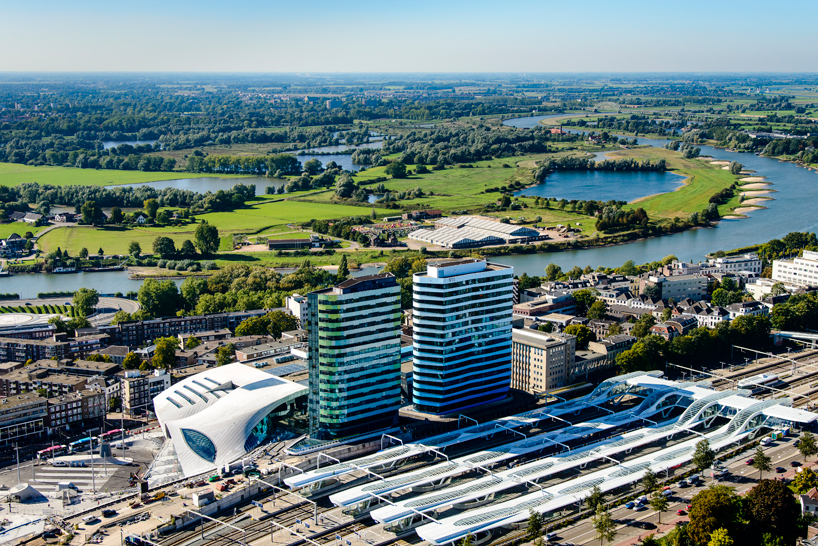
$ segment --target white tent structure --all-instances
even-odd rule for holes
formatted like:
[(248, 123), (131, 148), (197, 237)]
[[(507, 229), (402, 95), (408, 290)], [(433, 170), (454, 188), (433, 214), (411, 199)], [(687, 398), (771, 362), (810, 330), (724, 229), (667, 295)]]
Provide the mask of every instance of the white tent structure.
[(231, 364), (205, 371), (184, 379), (154, 398), (155, 412), (166, 438), (172, 440), (185, 478), (220, 468), (240, 458), (263, 441), (275, 418), (288, 412), (296, 399), (307, 394), (307, 387), (241, 364)]

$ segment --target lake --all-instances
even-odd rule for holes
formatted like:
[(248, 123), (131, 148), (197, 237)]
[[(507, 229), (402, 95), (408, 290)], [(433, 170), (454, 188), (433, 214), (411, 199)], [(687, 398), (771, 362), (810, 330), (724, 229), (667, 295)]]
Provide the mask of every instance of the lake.
[(276, 188), (287, 184), (288, 180), (249, 176), (238, 178), (196, 177), (171, 180), (148, 182), (144, 183), (107, 186), (108, 190), (118, 187), (134, 187), (148, 186), (159, 190), (167, 188), (174, 188), (201, 193), (211, 192), (214, 193), (220, 190), (229, 190), (235, 185), (240, 183), (245, 185), (256, 184), (256, 195), (264, 195), (266, 187), (271, 186)]
[[(774, 238), (780, 238), (793, 231), (818, 231), (818, 217), (814, 213), (814, 204), (818, 198), (818, 173), (790, 163), (746, 153), (733, 152), (702, 145), (701, 154), (720, 160), (737, 161), (760, 176), (765, 176), (775, 190), (774, 199), (765, 203), (766, 209), (749, 212), (748, 218), (740, 220), (722, 220), (713, 228), (696, 229), (670, 235), (609, 247), (545, 254), (498, 257), (493, 260), (515, 267), (516, 274), (542, 275), (546, 266), (552, 262), (565, 268), (592, 266), (618, 267), (629, 259), (639, 263), (654, 261), (672, 254), (683, 260), (701, 261), (707, 253), (719, 250), (728, 250), (765, 242)], [(662, 147), (668, 140), (638, 138), (639, 144)], [(523, 121), (517, 120), (519, 125), (533, 125), (544, 116), (534, 116)]]
[(155, 140), (135, 140), (131, 141), (102, 141), (103, 147), (105, 149), (116, 147), (122, 144), (128, 144), (132, 146), (147, 144), (153, 145), (159, 141)]
[(545, 181), (535, 186), (514, 192), (515, 195), (550, 197), (559, 199), (596, 200), (602, 201), (615, 200), (632, 201), (639, 198), (659, 193), (673, 191), (682, 185), (684, 177), (671, 172), (647, 172), (565, 170), (549, 174)]
[[(308, 149), (295, 152), (285, 152), (288, 153), (297, 154), (296, 156), (302, 165), (307, 161), (314, 159), (319, 160), (323, 166), (332, 161), (339, 165), (342, 169), (352, 171), (359, 171), (362, 166), (352, 162), (351, 154), (335, 154), (337, 152), (348, 150), (353, 150), (362, 148), (379, 149), (383, 147), (382, 139), (377, 141), (366, 143), (361, 145), (355, 146), (342, 145), (338, 146), (327, 146)], [(335, 155), (323, 155), (325, 154), (333, 154)]]

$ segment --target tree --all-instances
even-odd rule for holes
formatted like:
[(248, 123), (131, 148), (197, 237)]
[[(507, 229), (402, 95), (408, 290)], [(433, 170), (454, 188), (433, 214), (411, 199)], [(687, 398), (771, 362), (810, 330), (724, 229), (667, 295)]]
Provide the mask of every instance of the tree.
[(190, 350), (200, 345), (201, 345), (201, 341), (197, 338), (194, 336), (190, 336), (185, 343), (185, 348), (186, 350)]
[(185, 240), (179, 250), (179, 253), (183, 256), (187, 257), (191, 257), (195, 256), (196, 252), (195, 246), (191, 240)]
[(229, 343), (221, 347), (217, 351), (217, 365), (220, 366), (231, 363), (233, 360), (236, 351), (234, 343)]
[(655, 491), (651, 497), (650, 502), (650, 506), (657, 512), (658, 522), (661, 525), (661, 513), (668, 509), (669, 503), (667, 497), (659, 491)]
[(723, 528), (719, 528), (714, 531), (711, 535), (707, 546), (733, 546), (735, 541), (730, 537), (727, 530)]
[(123, 368), (128, 370), (133, 369), (137, 369), (141, 362), (140, 358), (133, 352), (128, 352), (122, 363)]
[(642, 338), (648, 335), (652, 327), (656, 324), (656, 318), (651, 314), (647, 313), (640, 317), (637, 321), (632, 330), (632, 335), (638, 338)]
[(649, 468), (643, 476), (642, 481), (643, 490), (647, 495), (657, 489), (658, 484), (658, 480), (656, 474)]
[(85, 260), (89, 257), (88, 256), (89, 253), (87, 248), (83, 247), (80, 251), (79, 253), (79, 257), (84, 260)]
[(613, 520), (608, 512), (604, 509), (602, 505), (597, 505), (596, 513), (592, 521), (596, 537), (596, 538), (600, 540), (600, 545), (603, 545), (605, 541), (612, 542), (616, 536), (616, 524)]
[(741, 498), (737, 496), (732, 488), (722, 485), (716, 485), (708, 488), (695, 495), (691, 502), (692, 506), (689, 513), (689, 523), (687, 527), (688, 535), (695, 544), (707, 544), (712, 533), (716, 530), (722, 528), (726, 529), (731, 537), (740, 537), (743, 524), (740, 518), (741, 510)]
[(595, 334), (587, 326), (578, 324), (573, 324), (566, 327), (564, 333), (576, 336), (576, 349), (583, 349), (587, 347), (589, 342), (595, 338)]
[(459, 545), (460, 546), (474, 546), (474, 539), (473, 534), (469, 533), (462, 539)]
[(171, 238), (164, 236), (160, 236), (153, 240), (152, 250), (154, 254), (162, 258), (167, 258), (176, 254), (175, 242)]
[(158, 214), (156, 218), (157, 223), (161, 224), (166, 225), (170, 223), (170, 214), (168, 210), (163, 210), (158, 213)]
[(771, 458), (765, 454), (762, 447), (758, 446), (754, 454), (753, 458), (753, 462), (751, 466), (759, 471), (759, 480), (763, 476), (763, 472), (767, 471), (768, 472), (772, 469), (771, 462)]
[(162, 337), (164, 338), (159, 338), (154, 341), (156, 348), (154, 355), (152, 359), (153, 368), (162, 368), (169, 370), (175, 365), (175, 354), (179, 347), (179, 339), (175, 337)]
[(81, 207), (82, 222), (85, 224), (95, 224), (97, 220), (101, 215), (101, 208), (97, 205), (95, 201), (86, 201)]
[(818, 451), (818, 448), (815, 437), (811, 432), (805, 431), (800, 438), (798, 449), (806, 461), (809, 456), (817, 455)]
[(540, 537), (542, 529), (542, 515), (538, 512), (530, 508), (529, 512), (527, 540), (531, 541), (539, 537)]
[(623, 333), (623, 330), (621, 324), (617, 322), (616, 322), (612, 324), (611, 324), (608, 330), (608, 335), (610, 336), (615, 335), (619, 335)]
[(48, 319), (47, 323), (55, 326), (55, 333), (62, 333), (67, 332), (68, 329), (65, 322), (63, 321), (61, 316), (57, 315), (52, 317)]
[(145, 313), (153, 317), (174, 316), (179, 304), (179, 297), (178, 288), (172, 280), (160, 281), (153, 279), (147, 279), (143, 283), (138, 292), (137, 299)]
[(557, 280), (562, 274), (562, 270), (557, 264), (549, 263), (545, 269), (546, 277), (547, 281), (553, 282)]
[(216, 252), (219, 247), (219, 234), (216, 226), (209, 224), (206, 221), (202, 221), (197, 227), (194, 234), (194, 244), (201, 254), (208, 255)]
[(322, 169), (322, 165), (320, 160), (314, 158), (303, 163), (303, 171), (307, 173), (311, 176), (315, 176), (320, 173)]
[(93, 289), (81, 288), (76, 291), (73, 297), (73, 304), (76, 312), (84, 317), (90, 314), (99, 301), (99, 293)]
[(85, 357), (85, 360), (89, 361), (109, 363), (112, 362), (110, 356), (106, 355), (96, 354), (92, 354)]
[(99, 258), (105, 257), (104, 256), (104, 251), (102, 247), (101, 246), (98, 250), (97, 254)]
[(792, 482), (793, 486), (798, 493), (803, 494), (807, 493), (813, 488), (818, 488), (818, 475), (810, 468), (804, 467), (795, 476)]
[(237, 336), (258, 335), (272, 335), (276, 340), (280, 338), (283, 332), (298, 329), (298, 322), (297, 318), (283, 311), (277, 310), (260, 317), (252, 317), (245, 320), (238, 325), (235, 332)]
[(696, 448), (693, 456), (692, 461), (698, 472), (710, 467), (713, 463), (715, 459), (715, 452), (710, 447), (707, 439), (703, 439), (696, 444)]
[(587, 318), (600, 320), (605, 318), (607, 310), (605, 302), (601, 300), (596, 300), (591, 306), (586, 314)]
[(111, 322), (112, 325), (117, 325), (123, 322), (133, 320), (132, 315), (122, 310), (120, 310), (115, 313), (113, 318)]
[(124, 216), (121, 209), (115, 205), (111, 211), (110, 221), (115, 224), (120, 224), (123, 222)]
[(136, 241), (131, 241), (128, 248), (128, 254), (131, 255), (138, 257), (141, 253), (142, 249), (140, 243)]
[(742, 504), (744, 517), (748, 520), (748, 536), (758, 537), (765, 533), (769, 533), (773, 536), (783, 538), (782, 545), (794, 545), (799, 534), (798, 521), (800, 514), (800, 508), (795, 500), (792, 492), (781, 480), (762, 480), (746, 494)]
[(348, 278), (349, 272), (347, 260), (347, 256), (345, 254), (341, 256), (341, 261), (338, 268), (336, 275), (336, 282), (340, 282)]
[(662, 298), (662, 287), (656, 284), (646, 285), (643, 292), (645, 296), (653, 300), (658, 300)]
[(595, 485), (589, 494), (585, 499), (587, 506), (592, 510), (596, 511), (598, 507), (603, 506), (604, 508), (604, 494), (601, 490), (598, 485)]
[(399, 161), (393, 161), (387, 165), (384, 171), (385, 174), (397, 179), (405, 178), (407, 174), (406, 166), (403, 162)]
[(146, 199), (143, 204), (146, 214), (151, 218), (155, 219), (159, 208), (159, 202), (155, 199)]
[(573, 294), (576, 304), (576, 314), (579, 316), (586, 316), (588, 311), (595, 302), (597, 302), (597, 291), (594, 289), (582, 289), (574, 292)]

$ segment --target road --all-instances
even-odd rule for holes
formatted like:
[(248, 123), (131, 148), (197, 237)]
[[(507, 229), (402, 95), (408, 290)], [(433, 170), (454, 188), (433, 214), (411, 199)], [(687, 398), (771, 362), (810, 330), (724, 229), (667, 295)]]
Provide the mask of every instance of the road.
[[(696, 494), (709, 486), (714, 481), (708, 476), (699, 487), (677, 488), (675, 480), (672, 485), (673, 495), (667, 511), (661, 515), (661, 525), (657, 513), (651, 509), (639, 512), (620, 506), (610, 510), (611, 517), (618, 523), (616, 538), (610, 546), (624, 546), (638, 544), (641, 539), (650, 534), (663, 535), (674, 528), (677, 522), (687, 522), (687, 506)], [(730, 476), (718, 482), (735, 488), (737, 493), (744, 494), (758, 482), (759, 471), (746, 464), (747, 460), (752, 457), (753, 451), (749, 451), (724, 463), (724, 467), (730, 469)], [(782, 467), (787, 471), (783, 474), (765, 473), (764, 477), (782, 476), (791, 479), (796, 474), (796, 469), (790, 466), (790, 462), (796, 460), (801, 463), (804, 459), (793, 445), (794, 437), (778, 440), (765, 448), (765, 452), (771, 459), (772, 468)], [(550, 544), (562, 544), (589, 545), (598, 543), (590, 517), (575, 525), (558, 531), (558, 539)], [(634, 526), (636, 522), (654, 524), (656, 528), (646, 529)], [(685, 510), (685, 515), (676, 515), (679, 509)], [(805, 466), (815, 466), (815, 461), (805, 463)], [(702, 473), (703, 477), (710, 475)]]
[[(140, 304), (135, 301), (123, 298), (107, 297), (100, 297), (99, 302), (96, 307), (96, 313), (89, 318), (89, 322), (94, 326), (107, 325), (111, 323), (116, 312), (120, 310), (123, 310), (129, 313), (134, 313), (140, 309)], [(30, 303), (32, 306), (43, 305), (62, 305), (71, 303), (71, 296), (64, 296), (61, 297), (22, 299), (15, 301), (16, 305), (24, 306)]]

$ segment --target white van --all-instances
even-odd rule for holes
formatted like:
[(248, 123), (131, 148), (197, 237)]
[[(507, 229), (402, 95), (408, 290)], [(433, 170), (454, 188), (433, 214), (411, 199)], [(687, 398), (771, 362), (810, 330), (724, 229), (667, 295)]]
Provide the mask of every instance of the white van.
[(58, 482), (56, 486), (56, 490), (58, 491), (65, 490), (70, 490), (79, 491), (78, 487), (76, 486), (71, 482), (70, 482), (64, 481), (66, 482)]
[(87, 524), (99, 520), (98, 516), (93, 515), (89, 515), (82, 518), (82, 521)]
[(551, 532), (546, 534), (544, 538), (548, 542), (554, 541), (558, 539), (558, 534), (555, 532)]
[(760, 444), (765, 446), (770, 444), (772, 442), (772, 438), (768, 437), (764, 437), (760, 442)]

